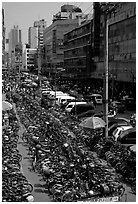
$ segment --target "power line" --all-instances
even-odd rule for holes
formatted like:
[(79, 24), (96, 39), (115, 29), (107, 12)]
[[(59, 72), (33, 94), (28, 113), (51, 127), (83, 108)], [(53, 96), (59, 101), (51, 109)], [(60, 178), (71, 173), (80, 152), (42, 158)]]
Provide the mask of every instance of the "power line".
[(81, 2), (83, 3), (80, 3), (78, 7), (79, 7), (85, 2)]
[(84, 14), (91, 6), (92, 8), (93, 3), (83, 12)]
[(77, 2), (73, 5), (76, 6), (76, 4), (79, 2)]

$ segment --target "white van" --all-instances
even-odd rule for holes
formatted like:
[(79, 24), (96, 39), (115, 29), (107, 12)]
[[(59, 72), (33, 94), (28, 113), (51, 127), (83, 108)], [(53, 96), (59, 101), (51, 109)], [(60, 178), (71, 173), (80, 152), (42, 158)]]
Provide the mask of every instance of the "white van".
[(98, 94), (92, 94), (91, 97), (94, 102), (95, 99), (96, 103), (97, 104), (102, 104), (102, 95)]
[(57, 92), (55, 93), (55, 91), (51, 91), (50, 90), (50, 95), (51, 95), (55, 96), (56, 93), (56, 97), (57, 96), (60, 95), (64, 95), (64, 93), (60, 91), (56, 91)]
[(69, 113), (70, 113), (73, 107), (78, 104), (87, 104), (87, 102), (71, 102), (66, 106), (65, 111)]
[(75, 100), (75, 97), (67, 95), (63, 95), (65, 96), (61, 96), (59, 99), (59, 103), (61, 104), (64, 104), (72, 100)]

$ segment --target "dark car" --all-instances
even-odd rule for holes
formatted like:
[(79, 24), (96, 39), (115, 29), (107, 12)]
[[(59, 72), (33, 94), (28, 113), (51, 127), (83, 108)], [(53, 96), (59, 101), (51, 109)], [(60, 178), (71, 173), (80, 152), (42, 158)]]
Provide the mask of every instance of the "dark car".
[(117, 141), (118, 141), (122, 144), (126, 146), (131, 146), (135, 144), (136, 144), (136, 128), (133, 128), (129, 129), (123, 132), (117, 139)]
[(113, 124), (122, 123), (127, 125), (131, 123), (128, 122), (131, 122), (127, 119), (122, 117), (111, 117), (113, 118), (108, 118), (108, 127), (112, 126)]
[(126, 109), (125, 106), (126, 105), (122, 102), (117, 101), (113, 101), (110, 106), (114, 109), (119, 113), (124, 113)]
[(89, 110), (87, 111), (82, 113), (78, 115), (78, 118), (85, 119), (85, 118), (93, 116), (95, 112), (94, 110)]
[(79, 115), (83, 113), (92, 110), (90, 111), (94, 111), (94, 106), (91, 104), (76, 104), (72, 109), (70, 113), (72, 114), (70, 115), (76, 115), (74, 114)]

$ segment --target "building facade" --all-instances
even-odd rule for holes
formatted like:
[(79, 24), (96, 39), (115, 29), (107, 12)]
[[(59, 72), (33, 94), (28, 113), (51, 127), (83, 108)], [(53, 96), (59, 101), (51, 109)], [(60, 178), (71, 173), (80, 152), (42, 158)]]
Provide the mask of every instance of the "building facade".
[[(16, 56), (17, 58), (16, 53), (18, 52), (15, 52), (15, 47), (19, 45), (22, 47), (22, 40), (21, 31), (18, 26), (14, 26), (13, 29), (12, 28), (8, 35), (8, 40), (9, 38), (8, 43), (8, 47), (9, 61), (10, 67), (16, 70), (15, 62), (16, 60)], [(20, 58), (22, 58), (21, 56)]]
[(18, 26), (14, 26), (12, 30), (11, 28), (11, 31), (10, 31), (8, 36), (9, 40), (9, 55), (11, 55), (12, 51), (14, 51), (16, 45), (20, 43), (22, 43), (21, 38), (21, 31)]
[(42, 48), (44, 44), (43, 41), (44, 30), (47, 26), (46, 21), (44, 19), (40, 19), (42, 20), (36, 21), (34, 23), (34, 28), (38, 28), (38, 42), (41, 48)]
[(89, 75), (91, 71), (92, 67), (92, 62), (91, 58), (92, 52), (91, 45), (92, 47), (92, 34), (93, 22), (92, 20), (84, 22), (83, 24), (74, 29), (64, 34), (64, 68), (66, 71), (67, 76), (79, 78), (87, 78)]
[(34, 49), (38, 48), (38, 27), (29, 27), (28, 34), (28, 43), (30, 46), (30, 48)]
[(46, 61), (48, 73), (50, 69), (51, 71), (55, 69), (55, 67), (63, 67), (63, 62), (64, 54), (63, 47), (64, 47), (63, 43), (63, 39), (64, 33), (78, 26), (79, 22), (78, 19), (67, 19), (65, 20), (57, 20), (50, 25), (50, 26), (45, 29), (44, 33), (44, 37), (45, 55), (45, 61)]
[(4, 10), (2, 7), (2, 64), (4, 67), (5, 63), (5, 25), (4, 14)]
[[(90, 23), (82, 25), (75, 29), (65, 34), (64, 37), (65, 44), (64, 51), (64, 67), (66, 71), (67, 76), (82, 78), (84, 83), (85, 82), (91, 86), (101, 86), (103, 87), (105, 75), (105, 62), (104, 64), (105, 56), (105, 13), (104, 13), (100, 3), (94, 3), (94, 13), (93, 18)], [(136, 6), (135, 2), (123, 2), (121, 3), (115, 3), (115, 13), (111, 12), (106, 16), (108, 20), (109, 24), (108, 28), (109, 30), (108, 36), (109, 62), (109, 92), (111, 96), (115, 95), (123, 90), (127, 92), (128, 91), (132, 90), (134, 96), (135, 95), (136, 71)], [(85, 31), (85, 26), (89, 25), (91, 23), (91, 30), (89, 26), (89, 28), (86, 33), (86, 34), (82, 32), (83, 28)], [(90, 49), (86, 49), (86, 44), (89, 44), (89, 37), (91, 41)], [(78, 75), (82, 71), (82, 77)], [(82, 33), (79, 37), (78, 32)], [(87, 39), (85, 44), (82, 43)]]
[[(116, 15), (111, 17), (109, 20), (109, 70), (109, 74), (110, 74), (112, 78), (112, 82), (114, 83), (114, 87), (121, 89), (127, 90), (133, 92), (131, 93), (134, 97), (135, 96), (136, 86), (136, 3), (134, 2), (123, 2), (125, 3), (120, 3), (120, 5), (116, 10)], [(120, 84), (121, 86), (118, 85)]]
[(36, 63), (37, 49), (27, 48), (25, 48), (24, 53), (24, 61), (23, 59), (24, 63), (24, 70), (29, 71), (33, 71), (35, 68)]

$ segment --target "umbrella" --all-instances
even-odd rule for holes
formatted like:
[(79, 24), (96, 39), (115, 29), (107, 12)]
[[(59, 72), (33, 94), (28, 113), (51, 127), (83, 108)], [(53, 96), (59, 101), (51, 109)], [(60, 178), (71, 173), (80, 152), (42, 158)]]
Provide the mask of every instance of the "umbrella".
[(105, 123), (101, 118), (92, 116), (93, 117), (90, 117), (81, 122), (80, 125), (82, 127), (92, 129), (96, 129), (105, 127)]
[(11, 110), (13, 107), (11, 103), (10, 105), (10, 103), (6, 101), (2, 101), (2, 110), (4, 111)]

